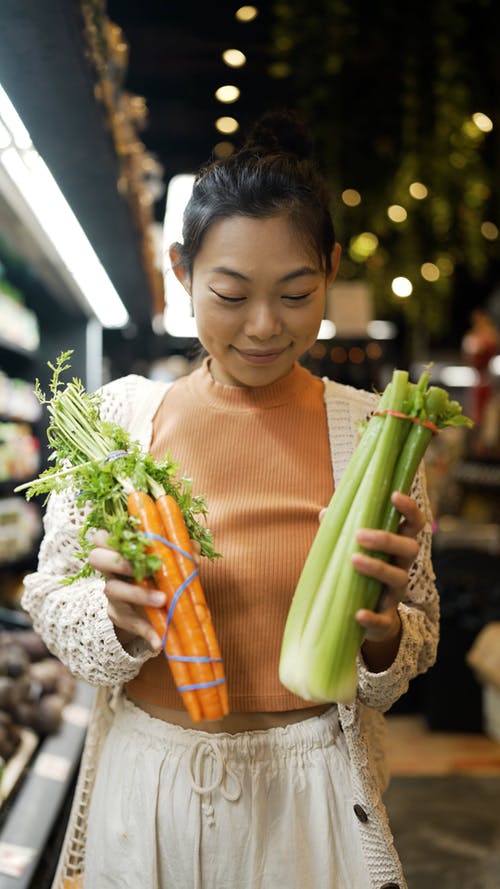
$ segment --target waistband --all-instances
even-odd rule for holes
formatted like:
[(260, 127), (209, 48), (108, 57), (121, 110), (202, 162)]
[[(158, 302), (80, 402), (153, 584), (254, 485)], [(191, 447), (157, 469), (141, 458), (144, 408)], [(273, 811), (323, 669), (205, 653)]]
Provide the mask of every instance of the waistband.
[(121, 695), (117, 702), (114, 726), (119, 730), (138, 733), (150, 742), (154, 740), (163, 745), (167, 744), (188, 750), (201, 741), (205, 741), (209, 746), (217, 745), (224, 756), (239, 758), (243, 755), (253, 760), (272, 758), (273, 751), (304, 753), (314, 748), (331, 746), (340, 732), (338, 709), (336, 704), (320, 715), (287, 725), (258, 730), (235, 733), (212, 733), (201, 730), (181, 727), (153, 717), (132, 703), (125, 695)]

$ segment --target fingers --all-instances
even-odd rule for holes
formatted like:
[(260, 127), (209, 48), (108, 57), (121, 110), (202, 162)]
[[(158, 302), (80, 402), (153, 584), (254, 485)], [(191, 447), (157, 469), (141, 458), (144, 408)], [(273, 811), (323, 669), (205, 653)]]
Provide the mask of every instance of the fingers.
[[(97, 543), (94, 549), (90, 551), (88, 559), (89, 563), (95, 570), (99, 571), (105, 575), (120, 575), (133, 577), (133, 570), (130, 563), (114, 549), (106, 546), (106, 544)], [(94, 540), (98, 537), (96, 533)]]
[(141, 636), (155, 650), (161, 650), (161, 640), (143, 613), (143, 607), (164, 607), (166, 603), (165, 594), (159, 590), (147, 588), (133, 584), (115, 577), (110, 577), (106, 582), (104, 590), (108, 600), (108, 615), (115, 627), (131, 636)]
[(164, 593), (153, 588), (149, 589), (125, 579), (134, 577), (132, 565), (113, 548), (107, 545), (108, 535), (105, 531), (97, 531), (93, 539), (95, 546), (89, 554), (88, 561), (93, 568), (103, 574), (105, 578), (104, 592), (108, 600), (108, 615), (116, 629), (118, 637), (123, 644), (136, 637), (142, 637), (154, 651), (162, 648), (162, 641), (144, 614), (144, 607), (165, 607), (166, 597)]
[(382, 612), (373, 612), (366, 609), (361, 609), (356, 612), (355, 618), (365, 631), (365, 639), (373, 641), (386, 641), (398, 637), (401, 631), (401, 621), (398, 612), (394, 606)]
[(140, 611), (125, 603), (117, 603), (110, 599), (108, 603), (108, 616), (117, 630), (122, 632), (117, 634), (123, 638), (126, 633), (126, 641), (139, 637), (144, 639), (149, 646), (155, 651), (160, 651), (162, 646), (162, 641), (152, 627), (147, 618), (142, 615)]
[(380, 559), (361, 552), (355, 552), (352, 556), (352, 563), (359, 572), (380, 581), (385, 586), (392, 590), (400, 592), (405, 589), (408, 583), (408, 569), (397, 564), (386, 562)]
[[(402, 568), (408, 569), (411, 565), (417, 556), (420, 548), (419, 544), (415, 538), (376, 529), (361, 529), (356, 532), (356, 540), (366, 549), (385, 554), (393, 560), (394, 564)], [(387, 568), (392, 567), (386, 563), (383, 563)], [(366, 555), (363, 553), (355, 553), (355, 555)], [(362, 564), (372, 564), (367, 561)], [(367, 560), (369, 557), (366, 553)]]
[(392, 503), (401, 514), (403, 519), (400, 529), (400, 533), (406, 536), (411, 536), (415, 537), (422, 531), (426, 524), (426, 518), (414, 499), (399, 492), (394, 492), (391, 497)]

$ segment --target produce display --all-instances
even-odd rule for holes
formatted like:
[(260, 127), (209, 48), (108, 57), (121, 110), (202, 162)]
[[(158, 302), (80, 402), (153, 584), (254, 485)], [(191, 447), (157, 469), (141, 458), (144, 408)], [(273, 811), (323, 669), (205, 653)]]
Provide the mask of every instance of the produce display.
[[(350, 703), (355, 698), (357, 683), (356, 659), (363, 639), (363, 630), (354, 617), (359, 608), (375, 609), (381, 592), (381, 583), (358, 572), (352, 563), (353, 552), (365, 551), (356, 541), (356, 531), (361, 528), (377, 528), (396, 533), (401, 517), (390, 500), (393, 492), (409, 493), (419, 465), (432, 436), (445, 426), (472, 426), (471, 420), (464, 416), (460, 404), (451, 400), (444, 388), (429, 386), (430, 374), (424, 371), (417, 383), (410, 382), (406, 371), (396, 370), (381, 397), (377, 409), (365, 425), (358, 445), (331, 500), (308, 555), (291, 604), (283, 637), (279, 668), (281, 683), (307, 701)], [(370, 552), (380, 558), (386, 558), (383, 554)]]
[(156, 461), (118, 425), (103, 421), (100, 415), (101, 396), (97, 393), (88, 394), (77, 377), (64, 386), (60, 376), (69, 369), (68, 361), (72, 351), (60, 354), (55, 365), (49, 364), (53, 374), (50, 386), (51, 397), (47, 398), (37, 382), (35, 391), (41, 404), (47, 407), (49, 418), (47, 433), (53, 465), (34, 480), (15, 489), (26, 490), (26, 497), (70, 488), (76, 492), (78, 506), (88, 511), (79, 536), (83, 569), (67, 581), (91, 574), (93, 570), (86, 560), (93, 545), (90, 534), (96, 528), (110, 532), (108, 542), (132, 563), (136, 580), (146, 586), (155, 586), (165, 593), (167, 605), (163, 608), (146, 608), (147, 615), (160, 637), (177, 688), (186, 708), (195, 722), (219, 719), (228, 712), (228, 696), (221, 654), (207, 603), (200, 583), (191, 540), (198, 542), (202, 557), (216, 558), (211, 534), (198, 519), (207, 515), (204, 499), (193, 495), (191, 480), (179, 476), (179, 468), (167, 454), (162, 462)]
[(17, 750), (21, 737), (20, 726), (29, 727), (41, 738), (57, 731), (61, 723), (64, 708), (74, 695), (75, 681), (65, 666), (50, 655), (40, 636), (32, 630), (0, 631), (0, 756), (4, 762), (9, 760)]

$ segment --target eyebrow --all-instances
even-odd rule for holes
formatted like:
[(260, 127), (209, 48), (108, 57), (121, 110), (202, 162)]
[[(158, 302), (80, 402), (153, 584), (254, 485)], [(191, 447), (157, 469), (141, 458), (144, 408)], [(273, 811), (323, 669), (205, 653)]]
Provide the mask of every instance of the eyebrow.
[[(312, 267), (304, 266), (288, 273), (278, 280), (284, 282), (308, 275), (318, 275), (318, 270)], [(235, 270), (222, 266), (211, 268), (211, 273), (217, 273), (226, 275), (244, 281), (250, 281), (251, 279), (247, 276)]]

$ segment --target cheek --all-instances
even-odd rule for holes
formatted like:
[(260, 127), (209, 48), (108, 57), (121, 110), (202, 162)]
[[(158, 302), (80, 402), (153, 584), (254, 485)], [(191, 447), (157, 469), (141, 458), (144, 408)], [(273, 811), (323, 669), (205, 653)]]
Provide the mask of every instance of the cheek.
[(214, 304), (208, 304), (202, 299), (193, 299), (193, 309), (197, 324), (199, 339), (205, 347), (210, 344), (225, 340), (233, 327), (230, 320)]
[(314, 341), (324, 315), (324, 304), (317, 303), (313, 306), (309, 307), (308, 311), (303, 313), (293, 321), (293, 329), (297, 336)]

